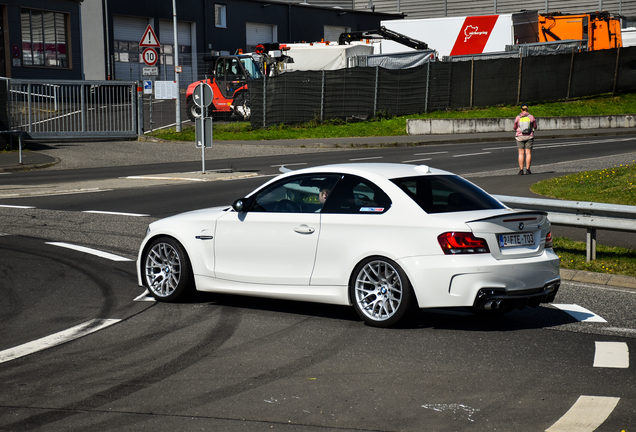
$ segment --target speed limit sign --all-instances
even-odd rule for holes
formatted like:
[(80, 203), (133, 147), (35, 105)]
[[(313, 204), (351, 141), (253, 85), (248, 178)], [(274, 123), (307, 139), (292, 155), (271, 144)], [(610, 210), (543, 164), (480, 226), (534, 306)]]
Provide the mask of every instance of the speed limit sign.
[(143, 61), (149, 66), (153, 66), (157, 63), (158, 57), (155, 50), (151, 48), (147, 48), (143, 51), (142, 58), (143, 56)]

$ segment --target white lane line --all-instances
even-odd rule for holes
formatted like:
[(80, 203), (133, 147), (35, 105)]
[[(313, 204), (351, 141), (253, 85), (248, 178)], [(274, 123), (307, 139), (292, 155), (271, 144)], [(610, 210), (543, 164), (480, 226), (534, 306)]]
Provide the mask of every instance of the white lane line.
[(381, 159), (384, 157), (379, 156), (377, 157), (373, 157), (359, 158), (349, 159), (349, 161), (359, 161), (368, 160)]
[(101, 211), (96, 211), (90, 210), (88, 211), (83, 211), (83, 213), (101, 214), (116, 215), (126, 216), (139, 217), (146, 217), (150, 215), (146, 214), (128, 213), (123, 212), (119, 212)]
[[(581, 142), (569, 142), (550, 144), (540, 144), (533, 146), (536, 148), (551, 148), (560, 147), (579, 146), (595, 144), (601, 143), (629, 141), (632, 138), (627, 138), (625, 139), (617, 139), (601, 140), (597, 140)], [(486, 148), (481, 149), (483, 150), (494, 150), (513, 149), (517, 149), (516, 144), (511, 146), (505, 146)]]
[(40, 339), (12, 348), (0, 351), (0, 363), (9, 361), (40, 351), (74, 340), (107, 327), (121, 321), (120, 319), (94, 319), (87, 322), (83, 323), (71, 328)]
[(433, 158), (426, 158), (422, 159), (418, 159), (412, 160), (402, 161), (402, 163), (410, 163), (415, 162), (428, 161), (432, 159)]
[(285, 167), (289, 166), (306, 165), (308, 164), (306, 163), (291, 163), (289, 164), (285, 164), (271, 165), (270, 167), (276, 168), (277, 167), (281, 167), (285, 166)]
[(457, 155), (453, 155), (453, 157), (462, 157), (471, 156), (482, 155), (489, 154), (492, 152), (482, 152), (478, 153), (467, 154)]
[(442, 154), (446, 154), (449, 152), (447, 151), (439, 151), (441, 152), (437, 152), (421, 153), (417, 153), (413, 155), (415, 156), (422, 156), (431, 155)]
[(131, 259), (127, 258), (94, 249), (76, 245), (60, 242), (46, 242), (46, 244), (62, 247), (86, 253), (91, 254), (96, 256), (114, 261), (134, 261)]
[(33, 209), (36, 207), (32, 206), (27, 206), (9, 205), (0, 205), (0, 207), (5, 208), (9, 208), (26, 209)]
[(595, 354), (593, 367), (612, 368), (629, 368), (629, 352), (627, 343), (621, 342), (605, 342), (595, 341)]
[(591, 432), (598, 428), (609, 416), (619, 402), (620, 398), (610, 397), (586, 396), (580, 396), (576, 403), (572, 406), (564, 416), (545, 431), (548, 432)]
[(578, 305), (574, 304), (552, 304), (553, 306), (558, 308), (562, 310), (570, 315), (579, 321), (584, 322), (607, 322), (606, 320), (590, 311)]
[(150, 301), (155, 302), (156, 300), (149, 292), (147, 289), (139, 296), (137, 297), (132, 301)]

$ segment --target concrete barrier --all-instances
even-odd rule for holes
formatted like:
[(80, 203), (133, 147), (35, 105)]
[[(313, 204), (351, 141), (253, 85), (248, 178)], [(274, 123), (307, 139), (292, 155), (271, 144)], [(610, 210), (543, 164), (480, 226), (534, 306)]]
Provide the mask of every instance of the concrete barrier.
[[(453, 134), (491, 132), (513, 132), (513, 118), (470, 118), (468, 119), (407, 119), (407, 134), (414, 135)], [(636, 127), (636, 115), (612, 115), (608, 116), (555, 117), (536, 118), (538, 125), (537, 130), (543, 131), (554, 130), (578, 130), (612, 128), (631, 128)]]

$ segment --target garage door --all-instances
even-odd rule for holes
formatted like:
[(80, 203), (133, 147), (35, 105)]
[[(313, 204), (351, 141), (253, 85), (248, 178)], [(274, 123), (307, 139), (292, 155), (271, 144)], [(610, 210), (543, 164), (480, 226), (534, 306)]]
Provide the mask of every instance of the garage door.
[(277, 26), (275, 25), (252, 23), (246, 23), (246, 52), (253, 52), (258, 44), (278, 42), (277, 35)]
[(113, 20), (114, 56), (114, 78), (120, 80), (128, 81), (142, 79), (142, 68), (144, 65), (139, 46), (139, 42), (143, 36), (149, 22), (148, 18), (143, 18), (114, 15)]
[[(192, 42), (192, 30), (193, 24), (188, 22), (177, 22), (177, 34), (179, 49), (179, 63), (182, 67), (182, 73), (180, 77), (180, 85), (187, 85), (197, 79), (192, 73), (196, 68), (196, 50)], [(174, 46), (174, 30), (172, 21), (164, 20), (159, 20), (161, 32), (158, 36), (162, 46), (159, 61), (161, 69), (165, 70), (167, 80), (174, 80), (174, 60), (173, 56)]]

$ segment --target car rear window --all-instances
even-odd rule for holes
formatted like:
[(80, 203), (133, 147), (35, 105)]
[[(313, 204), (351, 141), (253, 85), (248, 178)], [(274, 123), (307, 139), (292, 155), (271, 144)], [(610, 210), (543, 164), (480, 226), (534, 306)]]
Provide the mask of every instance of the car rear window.
[(448, 175), (428, 175), (394, 179), (391, 180), (410, 197), (427, 213), (439, 213), (469, 211), (493, 209), (501, 209), (506, 208), (491, 196), (468, 181), (458, 176)]

